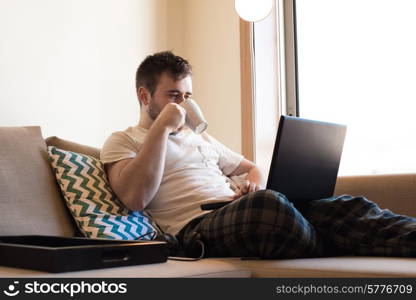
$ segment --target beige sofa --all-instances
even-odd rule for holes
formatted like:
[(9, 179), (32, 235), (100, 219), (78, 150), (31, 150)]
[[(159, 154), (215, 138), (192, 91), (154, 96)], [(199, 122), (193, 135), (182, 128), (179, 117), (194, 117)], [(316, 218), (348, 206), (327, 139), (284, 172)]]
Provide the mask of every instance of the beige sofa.
[[(47, 144), (74, 151), (97, 156), (98, 149), (77, 144), (52, 137), (44, 140), (39, 127), (0, 127), (0, 235), (13, 235), (32, 234), (72, 236), (76, 233), (76, 228), (66, 208), (53, 174), (50, 168), (46, 150)], [(212, 258), (189, 262), (184, 262), (169, 260), (165, 263), (54, 274), (24, 269), (4, 267), (0, 266), (0, 277), (162, 277), (416, 277), (416, 259), (408, 258), (365, 257), (330, 257), (326, 258), (271, 260), (243, 260), (235, 258), (216, 259)], [(399, 213), (416, 216), (416, 174), (404, 174), (402, 175), (390, 175), (351, 177), (340, 177), (337, 183), (336, 194), (363, 195), (385, 207)]]

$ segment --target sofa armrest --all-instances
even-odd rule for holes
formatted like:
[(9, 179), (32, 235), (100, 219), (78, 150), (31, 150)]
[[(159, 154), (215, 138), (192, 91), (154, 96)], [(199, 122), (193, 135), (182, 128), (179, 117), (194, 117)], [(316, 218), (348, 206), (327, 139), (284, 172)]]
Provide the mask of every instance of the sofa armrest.
[(390, 175), (377, 175), (355, 176), (350, 176), (338, 177), (335, 191), (335, 195), (339, 195), (346, 194), (354, 196), (363, 196), (372, 201), (377, 203), (382, 208), (387, 208), (396, 213), (408, 215), (416, 217), (416, 174), (392, 174)]

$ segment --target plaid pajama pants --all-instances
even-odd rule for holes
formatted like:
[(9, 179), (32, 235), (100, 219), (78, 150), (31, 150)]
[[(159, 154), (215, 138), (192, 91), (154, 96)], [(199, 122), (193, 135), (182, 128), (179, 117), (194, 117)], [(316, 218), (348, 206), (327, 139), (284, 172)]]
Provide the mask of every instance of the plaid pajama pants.
[(310, 201), (295, 205), (288, 201), (284, 195), (271, 190), (263, 190), (250, 193), (221, 208), (204, 215), (193, 220), (180, 231), (176, 237), (185, 246), (195, 242), (196, 237), (202, 241), (205, 247), (205, 257), (241, 257), (286, 258), (313, 257), (343, 255), (407, 256), (416, 256), (416, 218), (395, 214), (388, 210), (382, 210), (374, 203), (362, 197), (342, 196)]

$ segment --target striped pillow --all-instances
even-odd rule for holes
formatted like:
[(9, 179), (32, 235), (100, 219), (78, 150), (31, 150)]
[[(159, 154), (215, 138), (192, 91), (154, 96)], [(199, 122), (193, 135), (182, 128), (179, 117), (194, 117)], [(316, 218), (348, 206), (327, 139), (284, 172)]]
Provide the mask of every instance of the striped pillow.
[(130, 240), (149, 240), (154, 239), (158, 231), (158, 227), (145, 212), (135, 211), (128, 210), (114, 195), (108, 183), (102, 163), (99, 159), (86, 155), (59, 149), (53, 146), (48, 146), (48, 152), (55, 175), (67, 204), (70, 211), (82, 233), (87, 237), (94, 238), (100, 238)]

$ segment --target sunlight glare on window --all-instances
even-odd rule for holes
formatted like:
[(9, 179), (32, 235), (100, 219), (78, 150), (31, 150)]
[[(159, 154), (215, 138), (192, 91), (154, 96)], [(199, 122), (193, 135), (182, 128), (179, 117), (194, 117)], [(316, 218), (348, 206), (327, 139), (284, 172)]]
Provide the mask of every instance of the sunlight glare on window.
[(416, 172), (416, 117), (416, 36), (414, 32), (416, 25), (416, 0), (296, 0), (299, 91), (299, 109), (301, 117), (346, 124), (348, 129), (339, 175), (399, 173)]

